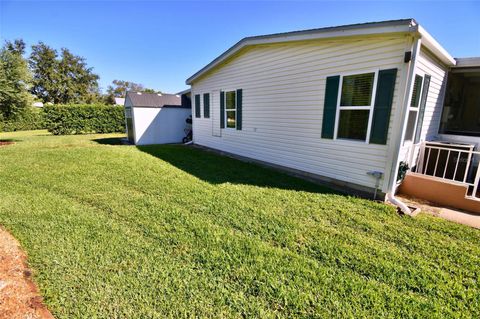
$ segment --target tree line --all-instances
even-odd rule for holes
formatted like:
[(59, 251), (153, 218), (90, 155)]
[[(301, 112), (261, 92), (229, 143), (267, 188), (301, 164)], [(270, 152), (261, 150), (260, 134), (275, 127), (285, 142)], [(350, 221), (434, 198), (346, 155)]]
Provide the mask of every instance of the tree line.
[(154, 89), (149, 89), (138, 83), (120, 80), (115, 80), (107, 88), (106, 92), (102, 93), (98, 83), (99, 75), (94, 73), (93, 68), (88, 66), (85, 58), (74, 54), (66, 48), (61, 48), (59, 51), (42, 42), (32, 45), (30, 54), (26, 56), (26, 44), (21, 38), (13, 41), (7, 41), (0, 49), (0, 120), (6, 120), (14, 118), (27, 110), (34, 101), (57, 104), (90, 104), (97, 103), (114, 104), (114, 97), (124, 97), (127, 90), (157, 93)]

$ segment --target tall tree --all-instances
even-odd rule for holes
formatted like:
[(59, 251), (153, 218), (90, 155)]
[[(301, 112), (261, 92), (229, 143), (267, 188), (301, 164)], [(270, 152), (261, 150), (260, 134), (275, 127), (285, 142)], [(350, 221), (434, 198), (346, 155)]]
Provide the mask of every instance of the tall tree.
[(99, 90), (98, 82), (99, 76), (93, 73), (93, 68), (88, 68), (84, 58), (73, 54), (68, 49), (62, 48), (61, 51), (61, 58), (58, 64), (58, 71), (60, 79), (59, 86), (61, 89), (58, 97), (59, 103), (72, 103), (85, 102), (89, 104)]
[(68, 49), (62, 48), (59, 57), (57, 51), (45, 44), (41, 42), (32, 46), (32, 52), (30, 56), (30, 67), (33, 73), (33, 80), (32, 93), (45, 102), (52, 102), (56, 104), (79, 103), (90, 103), (95, 101), (99, 97), (98, 75), (93, 73), (93, 69), (87, 66), (85, 58), (72, 54)]
[(141, 84), (127, 81), (119, 80), (113, 80), (111, 85), (108, 86), (107, 90), (107, 94), (114, 97), (125, 97), (127, 91), (134, 91), (141, 92), (145, 90), (145, 87)]
[[(10, 119), (16, 117), (26, 110), (27, 107), (31, 105), (32, 101), (32, 96), (28, 91), (28, 87), (31, 77), (26, 60), (22, 57), (22, 52), (24, 52), (24, 48), (20, 44), (24, 42), (20, 40), (16, 40), (14, 43), (8, 42), (0, 49), (0, 116), (4, 119)], [(19, 44), (20, 46), (16, 46), (15, 44)]]
[(25, 53), (26, 44), (25, 43), (23, 40), (24, 39), (16, 39), (12, 42), (10, 41), (6, 41), (5, 48), (11, 52), (19, 54), (23, 56)]
[(55, 50), (42, 42), (37, 43), (39, 44), (32, 46), (32, 51), (30, 55), (29, 64), (33, 74), (32, 86), (31, 91), (36, 97), (43, 100), (43, 102), (53, 102), (59, 94), (59, 86), (60, 78), (57, 72), (58, 67), (57, 54)]

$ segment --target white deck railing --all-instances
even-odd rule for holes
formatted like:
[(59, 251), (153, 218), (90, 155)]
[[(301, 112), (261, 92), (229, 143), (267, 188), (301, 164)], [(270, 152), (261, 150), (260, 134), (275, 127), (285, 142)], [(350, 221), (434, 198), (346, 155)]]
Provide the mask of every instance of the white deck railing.
[(457, 182), (468, 186), (469, 192), (469, 196), (476, 197), (480, 197), (477, 191), (480, 181), (480, 152), (469, 149), (465, 149), (465, 145), (455, 144), (443, 144), (439, 143), (436, 145), (428, 144), (421, 142), (412, 146), (410, 150), (409, 161), (411, 172), (419, 174), (426, 175), (443, 180)]

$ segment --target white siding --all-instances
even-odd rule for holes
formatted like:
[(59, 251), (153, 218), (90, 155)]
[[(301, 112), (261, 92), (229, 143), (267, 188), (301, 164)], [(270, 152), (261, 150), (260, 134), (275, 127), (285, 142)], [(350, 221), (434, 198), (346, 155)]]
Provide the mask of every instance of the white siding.
[[(221, 67), (193, 83), (192, 94), (211, 93), (211, 118), (193, 118), (194, 143), (264, 161), (367, 187), (374, 187), (375, 179), (366, 173), (373, 170), (386, 172), (387, 145), (378, 145), (352, 141), (321, 139), (321, 133), (326, 76), (348, 73), (359, 73), (382, 69), (399, 68), (392, 110), (394, 115), (398, 99), (398, 89), (402, 70), (406, 65), (403, 60), (407, 38), (399, 36), (393, 37), (367, 38), (351, 40), (322, 41), (256, 46), (249, 49)], [(219, 133), (219, 91), (243, 88), (243, 130), (222, 129)], [(388, 141), (390, 141), (392, 119), (391, 121)]]
[(143, 107), (134, 107), (133, 112), (135, 135), (135, 144), (140, 145), (156, 144), (175, 143), (181, 143), (185, 134), (184, 130), (186, 126), (185, 120), (191, 115), (191, 110), (187, 108), (165, 107), (161, 108)]
[[(439, 61), (423, 46), (422, 46), (418, 56), (415, 68), (415, 74), (421, 75), (423, 77), (427, 74), (431, 76), (425, 111), (420, 138), (421, 140), (426, 141), (438, 139), (438, 133), (442, 112), (448, 72), (448, 67)], [(408, 160), (411, 143), (404, 144), (400, 152), (399, 160), (404, 162)]]
[(421, 135), (421, 140), (431, 140), (437, 137), (441, 118), (444, 98), (447, 79), (448, 68), (440, 62), (429, 53), (426, 48), (422, 47), (418, 59), (416, 67), (418, 73), (421, 75), (427, 74), (431, 76), (431, 80), (427, 100)]

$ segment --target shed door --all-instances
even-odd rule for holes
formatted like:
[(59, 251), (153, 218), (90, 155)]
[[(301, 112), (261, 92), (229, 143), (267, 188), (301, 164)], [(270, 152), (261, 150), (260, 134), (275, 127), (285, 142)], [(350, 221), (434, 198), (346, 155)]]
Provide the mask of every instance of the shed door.
[(210, 105), (211, 103), (211, 116), (212, 132), (212, 136), (216, 136), (219, 137), (221, 136), (220, 121), (220, 91), (215, 91), (211, 93)]
[(127, 133), (127, 137), (130, 143), (134, 144), (135, 143), (134, 138), (134, 132), (132, 114), (132, 108), (130, 107), (125, 107), (125, 114)]
[(126, 119), (127, 129), (127, 136), (130, 143), (134, 144), (134, 140), (133, 123), (132, 118), (128, 118)]

